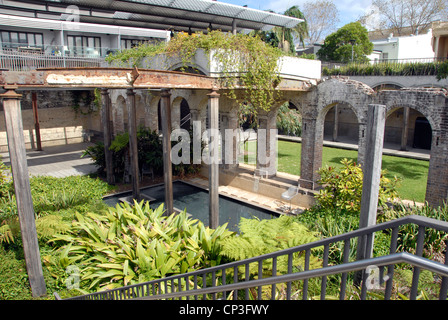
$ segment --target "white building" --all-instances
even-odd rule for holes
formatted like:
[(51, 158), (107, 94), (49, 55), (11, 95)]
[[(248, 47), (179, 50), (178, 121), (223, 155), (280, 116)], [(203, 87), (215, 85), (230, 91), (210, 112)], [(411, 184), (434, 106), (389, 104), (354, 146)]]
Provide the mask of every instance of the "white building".
[(427, 33), (421, 34), (398, 37), (394, 37), (391, 33), (387, 39), (375, 40), (371, 40), (374, 45), (374, 50), (372, 54), (367, 57), (373, 62), (384, 60), (406, 62), (419, 62), (432, 61), (436, 57), (433, 50), (432, 41), (433, 36), (431, 28)]

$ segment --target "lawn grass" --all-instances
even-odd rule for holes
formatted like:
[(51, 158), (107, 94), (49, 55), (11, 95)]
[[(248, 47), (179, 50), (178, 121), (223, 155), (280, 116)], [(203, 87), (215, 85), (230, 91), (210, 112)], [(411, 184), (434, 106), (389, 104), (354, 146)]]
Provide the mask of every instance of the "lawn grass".
[[(411, 159), (393, 156), (383, 155), (382, 168), (387, 171), (387, 176), (391, 178), (395, 176), (402, 179), (401, 184), (398, 188), (399, 198), (420, 202), (424, 202), (425, 198), (427, 179), (428, 175), (429, 161)], [(300, 176), (301, 147), (301, 143), (280, 140), (278, 143), (278, 171)], [(349, 150), (327, 147), (323, 147), (322, 164), (323, 166), (327, 165), (337, 167), (341, 165), (340, 161), (345, 158), (350, 159), (356, 162), (358, 153), (356, 150)], [(255, 163), (255, 151), (256, 145), (254, 141), (250, 141), (248, 148), (249, 158), (245, 163)]]

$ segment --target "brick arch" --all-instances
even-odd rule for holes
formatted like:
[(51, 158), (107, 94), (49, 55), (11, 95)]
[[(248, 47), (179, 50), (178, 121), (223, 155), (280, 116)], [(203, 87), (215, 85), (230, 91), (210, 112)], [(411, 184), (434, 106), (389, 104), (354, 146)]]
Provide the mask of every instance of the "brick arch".
[(317, 119), (325, 119), (326, 113), (334, 106), (338, 104), (347, 104), (357, 117), (358, 123), (362, 123), (366, 121), (367, 109), (368, 105), (376, 94), (372, 88), (361, 82), (344, 78), (333, 78), (318, 85), (315, 91), (315, 103), (317, 115), (315, 115)]
[(386, 105), (386, 117), (387, 117), (399, 108), (408, 107), (417, 111), (427, 118), (433, 131), (440, 131), (442, 123), (442, 121), (440, 113), (434, 110), (435, 99), (438, 94), (438, 91), (429, 92), (423, 91), (420, 88), (410, 89), (395, 91), (383, 91), (379, 93), (379, 99), (380, 103)]

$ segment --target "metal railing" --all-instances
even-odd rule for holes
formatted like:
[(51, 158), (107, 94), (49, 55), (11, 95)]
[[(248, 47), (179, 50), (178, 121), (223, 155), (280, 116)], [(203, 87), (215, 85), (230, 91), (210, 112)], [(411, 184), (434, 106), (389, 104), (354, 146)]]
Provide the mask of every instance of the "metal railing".
[[(347, 287), (351, 295), (355, 289), (358, 299), (364, 300), (368, 298), (369, 290), (373, 290), (375, 296), (388, 300), (392, 298), (395, 264), (405, 264), (413, 269), (412, 284), (409, 293), (409, 299), (413, 300), (417, 299), (420, 274), (422, 270), (428, 270), (438, 277), (439, 291), (438, 295), (440, 300), (446, 300), (448, 288), (448, 259), (445, 251), (445, 264), (422, 257), (426, 231), (430, 229), (448, 233), (448, 222), (441, 221), (420, 216), (408, 216), (396, 220), (357, 230), (348, 233), (287, 249), (244, 260), (229, 263), (210, 268), (106, 291), (69, 298), (71, 300), (115, 300), (138, 299), (149, 300), (172, 299), (192, 299), (199, 300), (232, 299), (316, 299), (336, 298), (343, 300), (347, 298)], [(366, 248), (375, 240), (375, 233), (386, 233), (390, 235), (389, 254), (372, 258), (368, 255), (364, 260), (353, 261), (354, 242), (366, 243)], [(400, 228), (409, 224), (417, 225), (418, 234), (415, 248), (405, 248), (409, 251), (397, 252), (398, 239)], [(329, 266), (329, 257), (339, 245), (342, 253), (341, 263)], [(322, 263), (321, 267), (311, 268), (310, 260), (317, 255)], [(371, 272), (372, 268), (378, 271), (373, 278), (375, 286), (371, 284), (372, 277)], [(285, 263), (287, 272), (280, 272), (279, 265)], [(330, 295), (327, 294), (329, 279), (332, 283)], [(304, 264), (294, 265), (298, 257)], [(337, 282), (338, 291), (334, 292), (334, 282)], [(360, 282), (355, 282), (358, 277)]]
[(104, 58), (96, 56), (71, 56), (60, 54), (51, 54), (43, 52), (33, 51), (21, 51), (11, 48), (2, 48), (0, 51), (0, 68), (9, 70), (10, 71), (26, 71), (35, 70), (39, 68), (63, 68), (86, 67), (99, 67), (105, 64)]
[(432, 76), (437, 75), (438, 69), (447, 58), (417, 58), (413, 59), (390, 59), (370, 61), (365, 63), (357, 62), (350, 63), (326, 62), (322, 62), (322, 72), (324, 75), (359, 76), (391, 76), (395, 75), (402, 76)]

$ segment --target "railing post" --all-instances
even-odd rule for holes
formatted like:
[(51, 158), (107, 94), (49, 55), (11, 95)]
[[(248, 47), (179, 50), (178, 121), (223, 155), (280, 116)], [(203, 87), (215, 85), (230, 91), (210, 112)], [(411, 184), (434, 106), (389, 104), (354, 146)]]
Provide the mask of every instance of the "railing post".
[[(418, 291), (418, 285), (420, 273), (420, 267), (414, 267), (411, 290), (410, 295), (410, 300), (416, 300), (417, 295)], [(418, 230), (418, 234), (416, 248), (416, 255), (420, 257), (423, 255), (423, 250), (425, 234), (425, 227), (423, 226), (419, 226)]]
[[(445, 300), (447, 299), (448, 289), (448, 277), (442, 277), (441, 290), (440, 288), (439, 300)], [(445, 240), (445, 263), (444, 263), (447, 267), (448, 265), (448, 240)]]

